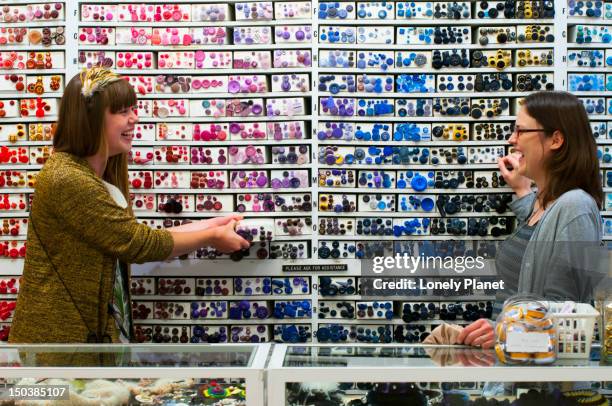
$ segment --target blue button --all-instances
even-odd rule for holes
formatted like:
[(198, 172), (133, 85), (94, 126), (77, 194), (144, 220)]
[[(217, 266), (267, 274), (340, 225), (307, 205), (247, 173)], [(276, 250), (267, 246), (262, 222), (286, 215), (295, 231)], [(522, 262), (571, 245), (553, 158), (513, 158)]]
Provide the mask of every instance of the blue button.
[(411, 187), (416, 191), (422, 191), (426, 189), (427, 187), (427, 182), (426, 178), (422, 176), (417, 174), (411, 181)]
[(424, 211), (428, 211), (428, 212), (432, 210), (434, 206), (434, 202), (433, 199), (429, 198), (425, 198), (421, 201), (421, 205)]

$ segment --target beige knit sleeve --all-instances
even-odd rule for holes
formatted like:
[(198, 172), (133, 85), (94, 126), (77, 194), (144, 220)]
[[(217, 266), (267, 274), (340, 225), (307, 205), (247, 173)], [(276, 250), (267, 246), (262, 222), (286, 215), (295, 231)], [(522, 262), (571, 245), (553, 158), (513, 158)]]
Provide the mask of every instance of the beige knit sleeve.
[(171, 254), (174, 243), (170, 232), (163, 230), (154, 230), (143, 224), (138, 223), (130, 213), (116, 204), (102, 183), (92, 175), (71, 167), (61, 171), (56, 171), (51, 178), (49, 193), (45, 193), (46, 197), (44, 203), (45, 209), (61, 220), (80, 238), (107, 255), (118, 258), (127, 263), (140, 263), (167, 259)]

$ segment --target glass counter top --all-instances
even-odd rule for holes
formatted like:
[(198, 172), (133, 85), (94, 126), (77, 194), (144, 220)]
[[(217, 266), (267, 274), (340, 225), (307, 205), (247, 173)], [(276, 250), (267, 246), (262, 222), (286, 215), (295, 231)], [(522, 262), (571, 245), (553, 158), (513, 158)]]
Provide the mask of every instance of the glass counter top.
[[(313, 346), (288, 345), (283, 361), (282, 367), (326, 368), (347, 367), (367, 368), (372, 367), (425, 367), (458, 366), (472, 367), (505, 366), (498, 361), (494, 350), (485, 350), (473, 347), (429, 345), (411, 345), (393, 346), (359, 345)], [(548, 366), (579, 367), (586, 367), (599, 366), (598, 362), (582, 359), (558, 359), (555, 363)]]
[(110, 367), (117, 368), (163, 368), (172, 367), (195, 368), (248, 368), (252, 366), (257, 347), (253, 345), (213, 345), (207, 344), (151, 345), (94, 344), (72, 345), (59, 344), (61, 345), (6, 345), (0, 346), (0, 368), (21, 367), (77, 367), (100, 368)]

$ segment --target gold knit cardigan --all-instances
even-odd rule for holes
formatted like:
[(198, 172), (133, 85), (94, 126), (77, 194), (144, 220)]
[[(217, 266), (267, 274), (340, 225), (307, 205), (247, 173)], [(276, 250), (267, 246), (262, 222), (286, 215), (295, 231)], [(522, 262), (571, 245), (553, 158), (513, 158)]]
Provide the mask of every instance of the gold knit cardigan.
[[(34, 222), (38, 237), (29, 223), (27, 238), (27, 249), (20, 291), (9, 339), (10, 343), (67, 343), (86, 342), (90, 330), (98, 335), (109, 334), (114, 343), (118, 341), (118, 333), (114, 320), (108, 313), (108, 305), (112, 298), (115, 264), (118, 259), (129, 264), (163, 260), (169, 257), (173, 248), (173, 238), (167, 230), (154, 230), (143, 224), (138, 223), (129, 210), (118, 206), (86, 160), (67, 153), (55, 152), (49, 159), (37, 177), (37, 183), (29, 221)], [(46, 248), (52, 262), (64, 281), (85, 320), (80, 315), (40, 244)]]

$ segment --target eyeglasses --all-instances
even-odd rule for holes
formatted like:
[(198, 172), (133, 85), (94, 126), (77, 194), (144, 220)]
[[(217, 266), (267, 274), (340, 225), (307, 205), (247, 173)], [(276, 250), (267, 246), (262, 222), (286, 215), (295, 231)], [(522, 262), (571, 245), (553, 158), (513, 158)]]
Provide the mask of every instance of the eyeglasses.
[(522, 133), (545, 132), (549, 131), (545, 129), (526, 129), (518, 127), (517, 127), (513, 122), (510, 127), (511, 132), (511, 136), (512, 135), (516, 134), (518, 139)]

